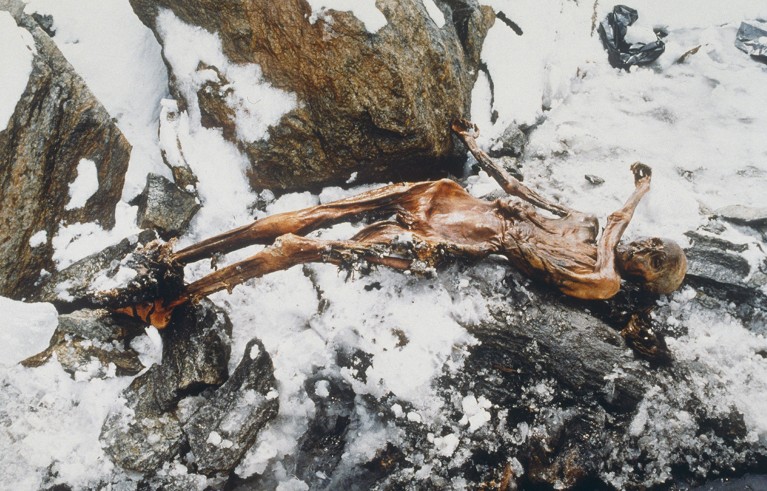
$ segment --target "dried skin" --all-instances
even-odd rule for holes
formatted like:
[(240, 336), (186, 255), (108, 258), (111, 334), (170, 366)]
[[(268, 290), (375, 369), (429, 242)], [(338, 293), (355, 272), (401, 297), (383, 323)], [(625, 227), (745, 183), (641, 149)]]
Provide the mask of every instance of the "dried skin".
[[(467, 121), (457, 121), (452, 127), (482, 166), (511, 197), (488, 202), (474, 197), (452, 180), (393, 184), (349, 198), (300, 210), (270, 216), (183, 249), (169, 257), (173, 264), (183, 264), (225, 253), (253, 244), (263, 244), (269, 246), (246, 260), (230, 265), (188, 285), (177, 296), (126, 306), (119, 311), (147, 320), (158, 327), (165, 327), (175, 306), (224, 290), (229, 290), (249, 279), (304, 263), (321, 262), (345, 266), (362, 261), (402, 270), (426, 271), (450, 261), (480, 259), (492, 254), (503, 255), (522, 272), (556, 287), (569, 296), (584, 299), (605, 299), (614, 296), (620, 288), (621, 272), (628, 269), (633, 277), (663, 279), (665, 290), (677, 288), (684, 275), (677, 260), (673, 265), (652, 263), (652, 275), (648, 272), (643, 245), (630, 246), (631, 253), (616, 254), (616, 248), (641, 198), (649, 191), (651, 169), (640, 162), (632, 165), (636, 188), (624, 206), (610, 215), (603, 234), (598, 238), (599, 227), (596, 218), (552, 202), (525, 186), (490, 159), (476, 144), (477, 128)], [(329, 241), (304, 237), (312, 231), (366, 215), (394, 215), (392, 220), (374, 222), (346, 241)], [(548, 211), (557, 217), (542, 214), (535, 207)]]

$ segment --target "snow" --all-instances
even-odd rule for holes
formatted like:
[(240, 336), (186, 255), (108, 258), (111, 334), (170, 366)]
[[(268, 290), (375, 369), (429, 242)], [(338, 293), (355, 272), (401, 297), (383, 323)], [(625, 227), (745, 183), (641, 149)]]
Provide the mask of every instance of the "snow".
[(0, 93), (0, 132), (5, 130), (14, 112), (16, 106), (27, 85), (28, 80), (32, 70), (32, 60), (37, 51), (32, 37), (30, 33), (17, 25), (14, 19), (9, 12), (0, 11), (0, 49), (0, 79), (3, 85), (3, 89)]
[[(168, 10), (161, 10), (157, 20), (158, 29), (163, 39), (164, 55), (172, 66), (177, 79), (177, 85), (190, 105), (189, 112), (195, 122), (199, 121), (199, 106), (197, 102), (197, 93), (208, 81), (220, 84), (219, 93), (225, 96), (226, 104), (236, 112), (235, 122), (238, 139), (245, 142), (256, 142), (266, 138), (268, 128), (278, 123), (282, 116), (297, 107), (298, 102), (295, 95), (276, 88), (263, 79), (261, 69), (257, 64), (232, 64), (224, 54), (219, 36), (201, 28), (184, 23)], [(204, 90), (217, 90), (210, 86)]]
[(9, 367), (47, 348), (50, 338), (58, 324), (57, 312), (51, 304), (39, 303), (23, 303), (0, 296), (0, 309), (3, 313), (3, 320), (0, 329), (4, 340), (0, 345), (0, 368)]
[[(603, 218), (622, 203), (634, 188), (628, 166), (637, 159), (653, 167), (653, 189), (637, 211), (627, 236), (660, 234), (685, 242), (684, 232), (706, 222), (708, 211), (734, 204), (764, 207), (763, 191), (767, 185), (767, 128), (765, 68), (731, 45), (740, 20), (767, 15), (763, 2), (741, 0), (702, 7), (699, 2), (634, 1), (646, 37), (650, 25), (668, 28), (667, 51), (654, 66), (623, 71), (612, 69), (592, 27), (593, 3), (540, 0), (501, 1), (484, 2), (504, 12), (525, 31), (520, 37), (499, 20), (491, 30), (481, 53), (494, 84), (481, 72), (473, 91), (472, 118), (480, 125), (485, 146), (511, 123), (539, 124), (521, 162), (527, 183), (565, 203)], [(249, 340), (258, 337), (273, 360), (277, 384), (266, 397), (280, 400), (279, 415), (264, 428), (236, 471), (241, 478), (270, 471), (281, 478), (280, 489), (307, 489), (283, 468), (317, 410), (304, 385), (320, 368), (329, 370), (361, 396), (393, 397), (387, 417), (429, 427), (436, 456), (461, 460), (463, 439), (492, 431), (501, 419), (487, 398), (458, 393), (453, 405), (463, 418), (443, 427), (438, 419), (446, 408), (432, 384), (444, 371), (460, 371), (468, 349), (477, 342), (466, 329), (489, 313), (471, 278), (453, 270), (448, 279), (407, 276), (381, 268), (364, 277), (348, 278), (333, 265), (306, 265), (268, 275), (211, 297), (233, 321), (231, 372), (243, 356), (256, 357), (261, 349), (244, 350)], [(237, 114), (237, 137), (244, 141), (259, 141), (270, 126), (300, 103), (295, 96), (266, 84), (257, 65), (235, 65), (225, 58), (218, 35), (184, 23), (165, 10), (159, 18), (168, 57), (190, 108), (180, 113), (177, 102), (168, 98), (166, 75), (156, 40), (131, 12), (127, 1), (30, 0), (26, 10), (54, 14), (55, 41), (113, 116), (134, 147), (116, 227), (108, 232), (96, 224), (62, 224), (54, 234), (39, 231), (29, 241), (33, 248), (51, 239), (59, 269), (139, 231), (135, 224), (136, 208), (126, 202), (142, 188), (148, 171), (170, 175), (160, 156), (161, 147), (171, 165), (188, 165), (199, 178), (197, 189), (203, 207), (178, 245), (183, 246), (263, 216), (331, 201), (375, 187), (327, 188), (319, 194), (291, 193), (276, 199), (268, 190), (258, 197), (247, 185), (248, 160), (218, 130), (201, 127), (196, 93), (206, 82), (227, 80), (227, 101)], [(53, 306), (0, 299), (0, 310), (6, 313), (0, 346), (0, 428), (0, 447), (14, 450), (0, 454), (5, 482), (17, 489), (39, 489), (60, 481), (78, 490), (125, 479), (102, 452), (97, 437), (105, 415), (131, 377), (72, 380), (54, 360), (39, 369), (26, 369), (14, 364), (45, 347), (58, 321)], [(667, 339), (675, 358), (704, 366), (708, 377), (650, 390), (634, 415), (628, 434), (656, 461), (658, 480), (666, 473), (674, 438), (696, 438), (690, 414), (676, 409), (671, 400), (705, 390), (712, 411), (733, 405), (743, 412), (751, 439), (767, 444), (767, 369), (760, 354), (767, 350), (764, 334), (748, 331), (738, 320), (694, 309), (695, 290), (686, 289), (663, 300), (671, 312), (667, 321), (686, 330), (683, 336)], [(2, 109), (19, 99), (6, 82), (17, 76), (16, 92), (32, 57), (24, 34), (0, 11), (2, 55), (19, 64), (10, 76), (3, 73)], [(400, 434), (360, 410), (355, 436), (346, 447), (343, 462), (362, 462)], [(386, 19), (372, 2), (311, 1), (312, 20), (333, 18), (331, 10), (353, 12), (372, 33), (385, 26)], [(156, 328), (133, 341), (144, 364), (161, 363), (162, 341)], [(747, 245), (753, 271), (764, 257), (758, 238), (732, 226), (728, 238)], [(85, 176), (96, 167), (86, 162), (71, 189), (73, 206), (90, 196)], [(469, 191), (480, 196), (497, 187), (485, 173), (467, 179)], [(370, 366), (338, 366), (337, 353), (369, 353)], [(345, 224), (314, 234), (321, 239), (349, 238), (360, 226)], [(542, 382), (524, 390), (550, 400), (551, 385)], [(189, 280), (211, 271), (205, 262), (186, 267)], [(422, 2), (438, 27), (445, 18), (431, 0)], [(486, 282), (502, 281), (505, 269), (488, 267)], [(315, 395), (328, 398), (330, 385), (325, 379), (315, 382)], [(524, 441), (533, 429), (521, 422), (513, 431)], [(585, 181), (584, 174), (595, 174), (606, 181), (597, 188)], [(230, 263), (260, 249), (254, 246), (226, 258)], [(681, 55), (700, 44), (700, 50), (682, 63), (674, 63)], [(228, 445), (215, 431), (207, 437), (210, 445)], [(596, 19), (601, 20), (612, 5), (597, 3)], [(265, 211), (251, 210), (258, 198), (269, 201)], [(126, 281), (136, 272), (125, 268), (115, 281)], [(513, 461), (516, 476), (524, 471), (519, 461)], [(218, 69), (198, 69), (200, 61)], [(187, 473), (179, 463), (172, 472)]]
[(66, 211), (80, 208), (84, 206), (89, 198), (98, 190), (99, 186), (96, 164), (91, 160), (82, 158), (77, 167), (77, 175), (74, 181), (69, 185), (69, 202), (65, 207)]
[(441, 29), (445, 24), (445, 19), (444, 15), (437, 5), (434, 2), (434, 0), (422, 0), (423, 4), (427, 11), (430, 17), (437, 26)]
[(388, 23), (384, 15), (375, 5), (375, 0), (307, 0), (312, 10), (312, 14), (308, 20), (313, 24), (320, 18), (326, 19), (330, 18), (332, 23), (332, 18), (329, 11), (350, 12), (365, 25), (366, 30), (371, 33), (375, 33), (382, 28)]
[(170, 176), (167, 168), (163, 165), (156, 137), (160, 100), (167, 95), (167, 72), (161, 56), (160, 46), (152, 33), (134, 14), (128, 0), (27, 0), (25, 12), (52, 16), (55, 35), (52, 39), (111, 116), (116, 119), (117, 125), (133, 147), (122, 196), (127, 202), (143, 190), (148, 172)]
[(29, 240), (29, 245), (33, 248), (41, 246), (47, 242), (47, 230), (40, 230), (31, 236)]

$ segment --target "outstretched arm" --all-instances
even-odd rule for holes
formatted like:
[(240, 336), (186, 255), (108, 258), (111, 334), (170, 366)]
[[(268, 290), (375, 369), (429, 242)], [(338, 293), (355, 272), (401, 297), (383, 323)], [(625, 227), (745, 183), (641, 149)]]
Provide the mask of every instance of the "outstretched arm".
[(635, 182), (635, 189), (622, 208), (610, 214), (603, 234), (598, 243), (596, 270), (614, 266), (615, 250), (633, 216), (635, 210), (640, 201), (650, 189), (652, 171), (650, 167), (640, 162), (635, 162), (631, 167)]
[(563, 269), (551, 271), (551, 279), (563, 293), (577, 298), (588, 299), (605, 299), (610, 298), (616, 294), (620, 287), (621, 279), (615, 266), (616, 247), (632, 218), (635, 210), (642, 197), (650, 190), (651, 168), (638, 162), (631, 165), (631, 169), (634, 175), (635, 189), (622, 208), (610, 214), (604, 231), (597, 245), (597, 254), (596, 261), (593, 271), (581, 273)]
[(566, 216), (572, 213), (571, 209), (551, 201), (529, 188), (512, 176), (501, 166), (495, 162), (483, 151), (477, 146), (476, 139), (479, 135), (479, 128), (473, 123), (463, 119), (452, 122), (452, 129), (461, 139), (475, 158), (482, 169), (486, 171), (492, 178), (496, 180), (504, 191), (510, 195), (520, 198), (538, 207), (546, 210), (558, 216)]

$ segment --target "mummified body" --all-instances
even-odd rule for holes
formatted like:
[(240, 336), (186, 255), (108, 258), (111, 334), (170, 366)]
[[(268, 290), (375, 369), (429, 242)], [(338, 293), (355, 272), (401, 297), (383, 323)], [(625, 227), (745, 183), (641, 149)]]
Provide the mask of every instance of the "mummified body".
[[(475, 198), (454, 182), (446, 179), (430, 182), (393, 184), (346, 199), (301, 210), (273, 215), (167, 255), (168, 262), (181, 265), (228, 252), (253, 244), (270, 245), (246, 260), (233, 264), (156, 299), (131, 305), (115, 304), (121, 296), (119, 292), (103, 292), (98, 303), (112, 305), (115, 310), (138, 317), (159, 327), (167, 325), (174, 307), (237, 285), (249, 279), (307, 262), (325, 262), (342, 265), (361, 260), (402, 270), (415, 270), (434, 267), (451, 260), (479, 259), (495, 253), (507, 257), (512, 265), (528, 275), (554, 286), (567, 295), (583, 299), (608, 299), (618, 292), (622, 278), (638, 281), (653, 293), (669, 293), (679, 287), (686, 271), (686, 258), (678, 245), (669, 240), (654, 238), (623, 244), (619, 242), (640, 200), (650, 189), (651, 169), (640, 162), (631, 166), (636, 188), (622, 209), (612, 213), (601, 236), (596, 218), (549, 201), (508, 174), (476, 146), (476, 126), (461, 120), (452, 126), (481, 165), (510, 196), (490, 202)], [(370, 214), (394, 216), (389, 220), (372, 223), (347, 241), (329, 241), (303, 237), (312, 231)], [(548, 211), (557, 217), (542, 215), (535, 207)]]

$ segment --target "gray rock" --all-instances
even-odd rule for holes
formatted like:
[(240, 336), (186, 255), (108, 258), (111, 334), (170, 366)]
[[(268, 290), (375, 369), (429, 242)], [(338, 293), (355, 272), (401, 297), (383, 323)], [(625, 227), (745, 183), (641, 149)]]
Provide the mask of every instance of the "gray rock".
[(756, 208), (740, 205), (732, 205), (714, 211), (714, 215), (733, 223), (749, 225), (755, 228), (763, 228), (767, 227), (767, 208)]
[(225, 473), (232, 471), (255, 441), (259, 432), (267, 422), (276, 416), (279, 406), (278, 397), (271, 359), (261, 342), (255, 339), (247, 344), (242, 360), (228, 381), (215, 391), (209, 394), (206, 402), (200, 405), (198, 409), (184, 425), (183, 429), (187, 436), (191, 450), (195, 457), (197, 471), (204, 474)]
[[(355, 393), (345, 381), (319, 373), (307, 380), (305, 386), (307, 393), (315, 405), (315, 414), (307, 430), (299, 441), (296, 459), (296, 477), (307, 482), (315, 481), (318, 474), (331, 475), (338, 465), (346, 445), (346, 436), (354, 417)], [(318, 394), (317, 387), (322, 388), (326, 393)]]
[(30, 299), (37, 302), (49, 302), (54, 304), (60, 312), (71, 312), (80, 308), (86, 307), (83, 301), (93, 288), (94, 280), (103, 274), (110, 277), (116, 273), (122, 260), (137, 248), (156, 239), (155, 233), (151, 231), (144, 231), (137, 236), (126, 238), (116, 244), (84, 258), (74, 263), (63, 270), (54, 272), (42, 280), (35, 290)]
[(59, 323), (46, 350), (23, 361), (22, 364), (29, 367), (39, 366), (54, 356), (65, 371), (73, 375), (80, 373), (92, 378), (97, 377), (135, 375), (144, 369), (136, 352), (129, 345), (130, 339), (143, 332), (143, 327), (127, 319), (118, 320), (104, 310), (82, 310), (73, 313), (59, 316)]
[[(491, 9), (473, 0), (436, 0), (447, 22), (442, 29), (432, 20), (422, 2), (414, 0), (379, 0), (376, 5), (387, 19), (387, 25), (372, 34), (352, 13), (333, 11), (310, 23), (311, 10), (306, 0), (285, 0), (277, 3), (268, 0), (228, 2), (225, 10), (214, 0), (131, 0), (131, 4), (139, 18), (154, 31), (162, 45), (164, 32), (156, 25), (159, 10), (168, 9), (182, 21), (200, 27), (220, 37), (224, 53), (233, 64), (258, 64), (267, 83), (296, 96), (296, 107), (268, 130), (268, 139), (247, 142), (236, 132), (236, 110), (230, 99), (235, 89), (222, 67), (211, 66), (205, 59), (198, 69), (212, 76), (195, 94), (196, 101), (186, 101), (183, 92), (171, 82), (171, 90), (182, 110), (195, 102), (199, 105), (203, 125), (217, 127), (246, 153), (252, 163), (249, 175), (252, 186), (257, 189), (294, 190), (343, 183), (356, 171), (358, 182), (416, 179), (464, 162), (464, 149), (454, 141), (449, 128), (451, 120), (469, 114), (471, 91), (478, 72), (482, 42), (495, 17)], [(169, 64), (171, 79), (179, 76)]]
[(146, 229), (154, 229), (165, 239), (180, 235), (185, 231), (190, 221), (200, 208), (200, 204), (194, 195), (184, 191), (164, 177), (156, 174), (148, 174), (146, 186), (139, 198), (137, 220), (140, 227)]
[(743, 244), (735, 244), (720, 238), (689, 231), (686, 235), (692, 240), (692, 246), (686, 250), (688, 262), (688, 275), (697, 277), (722, 284), (745, 286), (750, 272), (750, 264), (740, 253), (746, 250), (747, 246)]
[(175, 412), (178, 402), (186, 396), (197, 394), (207, 388), (219, 386), (227, 379), (227, 366), (230, 349), (231, 324), (225, 314), (204, 299), (200, 304), (178, 308), (169, 326), (163, 332), (163, 361), (161, 365), (153, 365), (148, 371), (136, 378), (123, 393), (124, 404), (120, 405), (107, 416), (101, 431), (100, 440), (105, 451), (116, 464), (126, 469), (142, 472), (153, 472), (177, 456), (186, 438)]
[(735, 46), (739, 49), (754, 57), (763, 61), (767, 60), (767, 43), (764, 38), (767, 37), (767, 22), (755, 20), (753, 21), (746, 21), (742, 22), (736, 35)]
[(489, 155), (496, 158), (506, 156), (518, 158), (522, 156), (528, 140), (528, 136), (519, 125), (512, 123), (503, 131), (505, 132), (492, 143), (489, 151)]
[[(0, 246), (0, 294), (17, 299), (28, 297), (33, 291), (42, 270), (54, 271), (52, 241), (61, 223), (98, 222), (103, 228), (111, 228), (115, 223), (114, 208), (120, 198), (131, 147), (108, 114), (41, 27), (18, 7), (19, 2), (7, 1), (2, 4), (12, 12), (20, 26), (28, 30), (34, 39), (36, 50), (28, 83), (6, 128), (0, 132)], [(82, 207), (68, 210), (70, 184), (76, 180), (78, 165), (83, 158), (95, 163), (98, 176), (98, 188)], [(48, 240), (36, 247), (30, 246), (30, 238), (41, 230), (46, 232)]]

